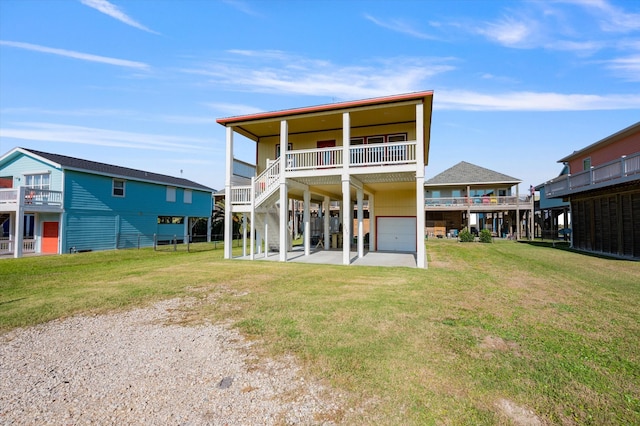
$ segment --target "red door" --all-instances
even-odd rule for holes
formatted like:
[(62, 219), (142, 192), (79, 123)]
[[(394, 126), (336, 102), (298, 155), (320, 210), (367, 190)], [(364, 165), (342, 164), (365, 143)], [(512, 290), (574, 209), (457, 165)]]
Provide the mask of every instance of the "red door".
[[(335, 165), (335, 160), (333, 152), (326, 152), (322, 153), (318, 153), (318, 165)], [(335, 140), (326, 140), (322, 141), (317, 141), (317, 149), (335, 147), (336, 145)]]
[(58, 253), (58, 242), (59, 222), (43, 222), (42, 246), (41, 248), (42, 253), (49, 253), (54, 254)]

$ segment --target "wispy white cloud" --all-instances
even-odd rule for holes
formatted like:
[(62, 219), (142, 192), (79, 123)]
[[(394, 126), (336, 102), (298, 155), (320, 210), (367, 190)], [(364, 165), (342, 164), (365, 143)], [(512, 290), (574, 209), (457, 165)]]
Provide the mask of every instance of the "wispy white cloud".
[(150, 122), (148, 121), (179, 124), (204, 125), (215, 125), (215, 118), (211, 116), (173, 115), (158, 115), (127, 109), (93, 109), (89, 108), (69, 109), (47, 109), (35, 107), (21, 107), (19, 108), (6, 108), (0, 109), (0, 115), (6, 117), (10, 115), (17, 116), (26, 116), (33, 117), (38, 115), (47, 116), (76, 117), (121, 118), (134, 121)]
[(80, 0), (82, 4), (95, 9), (102, 13), (107, 15), (128, 25), (153, 34), (159, 34), (159, 33), (148, 28), (127, 15), (117, 6), (111, 3), (107, 0)]
[(364, 17), (371, 22), (380, 27), (397, 32), (408, 35), (416, 38), (434, 40), (438, 38), (434, 36), (416, 29), (409, 23), (403, 20), (399, 19), (382, 20), (374, 17), (368, 14), (365, 14)]
[(640, 14), (625, 12), (622, 8), (615, 6), (608, 1), (604, 0), (558, 0), (561, 2), (574, 4), (583, 7), (591, 12), (596, 18), (600, 24), (601, 30), (609, 32), (624, 33), (636, 31), (640, 30)]
[(575, 111), (636, 109), (640, 109), (640, 94), (622, 94), (602, 95), (580, 94), (567, 94), (547, 92), (511, 92), (491, 94), (460, 90), (436, 90), (434, 97), (434, 108), (445, 110), (496, 111)]
[[(432, 77), (456, 69), (450, 63), (452, 58), (390, 58), (383, 60), (372, 61), (367, 64), (358, 66), (333, 64), (329, 61), (319, 60), (290, 55), (280, 52), (279, 60), (255, 61), (245, 61), (240, 65), (232, 59), (226, 62), (218, 62), (201, 67), (181, 70), (186, 73), (201, 75), (210, 79), (210, 83), (219, 86), (226, 86), (233, 90), (296, 95), (304, 95), (330, 97), (343, 100), (354, 99), (414, 91), (418, 88), (423, 89)], [(260, 52), (243, 51), (242, 55), (260, 58)]]
[(254, 16), (260, 16), (261, 14), (257, 12), (257, 11), (247, 4), (247, 2), (239, 0), (223, 0), (223, 2), (233, 7), (243, 13), (247, 15)]
[(624, 79), (635, 82), (640, 80), (640, 54), (614, 59), (607, 62), (607, 68), (613, 71), (617, 75)]
[(38, 45), (28, 43), (0, 40), (0, 45), (8, 46), (23, 49), (62, 56), (92, 62), (104, 63), (106, 64), (142, 70), (147, 70), (151, 67), (145, 63), (120, 59), (95, 55), (62, 49), (54, 48)]
[(531, 20), (525, 20), (512, 17), (505, 17), (494, 22), (488, 22), (483, 25), (476, 28), (476, 32), (495, 42), (508, 47), (529, 47), (532, 43), (537, 33), (536, 29), (537, 25), (535, 21)]
[(183, 152), (192, 152), (196, 150), (200, 152), (210, 150), (211, 141), (209, 139), (157, 134), (151, 134), (120, 131), (90, 127), (52, 123), (42, 122), (17, 122), (0, 129), (0, 140), (7, 138), (35, 141), (57, 142), (101, 146), (140, 149), (156, 151)]

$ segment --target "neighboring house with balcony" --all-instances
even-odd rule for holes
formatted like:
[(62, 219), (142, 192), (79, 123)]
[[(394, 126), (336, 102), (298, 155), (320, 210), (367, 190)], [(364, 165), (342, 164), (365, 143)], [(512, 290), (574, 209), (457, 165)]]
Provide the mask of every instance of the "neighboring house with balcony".
[[(570, 215), (570, 204), (561, 198), (547, 198), (545, 187), (546, 183), (536, 185), (535, 190), (539, 192), (539, 199), (536, 203), (535, 210), (535, 221), (538, 226), (535, 232), (535, 236), (545, 239), (558, 239), (569, 240), (571, 232)], [(568, 166), (564, 166), (559, 176), (561, 178), (568, 174)]]
[(11, 254), (15, 257), (21, 257), (23, 253), (59, 254), (80, 251), (102, 250), (146, 246), (174, 239), (182, 241), (189, 237), (196, 220), (206, 220), (210, 229), (212, 205), (212, 189), (189, 180), (71, 157), (22, 148), (16, 148), (0, 157), (0, 221), (2, 232), (0, 243), (0, 254)]
[(568, 174), (562, 175), (549, 181), (544, 184), (545, 196), (550, 199), (557, 198), (570, 202), (572, 227), (572, 247), (580, 250), (628, 258), (640, 259), (640, 182), (640, 121), (628, 127), (559, 160), (568, 167)]
[[(351, 249), (355, 249), (357, 258), (364, 257), (365, 236), (364, 227), (364, 206), (367, 202), (369, 219), (369, 251), (415, 252), (417, 267), (426, 267), (424, 239), (424, 170), (428, 157), (433, 91), (414, 93), (218, 119), (218, 123), (226, 127), (226, 169), (225, 192), (226, 202), (225, 243), (225, 258), (231, 258), (232, 213), (239, 213), (250, 218), (248, 222), (258, 239), (250, 238), (249, 258), (265, 257), (272, 251), (278, 251), (278, 260), (286, 261), (292, 238), (290, 199), (302, 202), (302, 233), (304, 237), (304, 256), (309, 256), (316, 247), (328, 250), (332, 247), (342, 251), (342, 264), (350, 264), (352, 259)], [(247, 166), (234, 159), (234, 135), (241, 135), (255, 143), (255, 175), (248, 176)], [(311, 205), (323, 225), (312, 237)], [(338, 214), (331, 215), (331, 202), (339, 202)]]
[(469, 230), (475, 225), (477, 232), (487, 228), (494, 236), (519, 238), (532, 236), (533, 212), (534, 201), (532, 195), (519, 195), (519, 179), (463, 161), (425, 181), (425, 205), (427, 235), (437, 237), (456, 236), (459, 231), (465, 228)]

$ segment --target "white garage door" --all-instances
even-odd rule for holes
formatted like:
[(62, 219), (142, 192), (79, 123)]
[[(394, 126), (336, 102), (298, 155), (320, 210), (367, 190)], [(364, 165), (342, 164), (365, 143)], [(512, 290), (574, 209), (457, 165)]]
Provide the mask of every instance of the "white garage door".
[(382, 217), (377, 219), (377, 248), (381, 251), (399, 251), (416, 252), (416, 217)]

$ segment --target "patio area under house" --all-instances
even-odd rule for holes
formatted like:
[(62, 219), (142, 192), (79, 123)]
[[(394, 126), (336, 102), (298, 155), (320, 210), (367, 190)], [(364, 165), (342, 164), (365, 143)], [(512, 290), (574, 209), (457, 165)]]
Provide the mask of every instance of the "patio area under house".
[[(366, 254), (412, 255), (418, 268), (426, 268), (424, 197), (424, 171), (428, 158), (433, 91), (422, 92), (217, 119), (218, 123), (226, 127), (225, 224), (225, 258), (232, 259), (233, 217), (238, 216), (249, 232), (242, 258), (287, 261), (293, 258), (308, 262), (314, 255), (346, 265), (362, 263)], [(234, 157), (234, 135), (239, 135), (255, 143), (255, 165)], [(303, 247), (293, 248), (294, 227), (303, 235)], [(299, 226), (292, 204), (301, 206)]]

